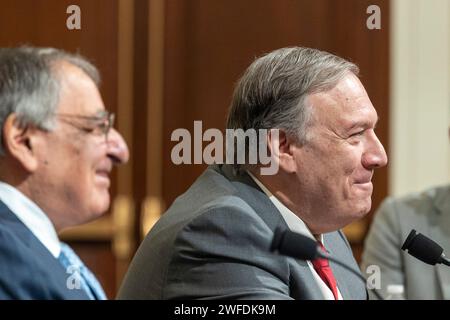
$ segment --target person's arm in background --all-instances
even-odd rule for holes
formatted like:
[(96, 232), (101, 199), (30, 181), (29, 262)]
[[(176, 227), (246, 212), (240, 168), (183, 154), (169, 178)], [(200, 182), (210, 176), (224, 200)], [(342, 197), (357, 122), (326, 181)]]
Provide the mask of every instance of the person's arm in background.
[[(368, 283), (380, 284), (380, 292), (384, 298), (388, 298), (387, 286), (392, 285), (400, 285), (405, 286), (405, 280), (401, 250), (402, 242), (400, 228), (400, 223), (395, 201), (391, 198), (387, 198), (381, 205), (376, 213), (365, 241), (365, 243), (361, 266), (363, 274), (369, 279)], [(369, 291), (369, 295), (370, 299), (376, 299), (374, 295)], [(377, 273), (378, 267), (381, 272), (377, 280)]]

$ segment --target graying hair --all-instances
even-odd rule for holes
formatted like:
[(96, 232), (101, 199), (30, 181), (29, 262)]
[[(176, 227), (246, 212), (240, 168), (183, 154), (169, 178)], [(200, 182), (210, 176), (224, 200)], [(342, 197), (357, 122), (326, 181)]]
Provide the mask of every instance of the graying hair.
[(305, 98), (310, 94), (327, 91), (336, 86), (338, 82), (350, 72), (358, 76), (359, 70), (356, 65), (342, 58), (327, 52), (309, 48), (299, 47), (290, 47), (276, 50), (257, 58), (247, 69), (236, 85), (228, 115), (227, 128), (232, 129), (271, 129), (276, 128), (282, 130), (302, 143), (307, 140), (307, 129), (313, 108), (305, 105)]
[(100, 82), (98, 69), (82, 56), (66, 52), (62, 50), (51, 48), (40, 48), (24, 46), (16, 48), (0, 48), (0, 155), (4, 155), (3, 128), (5, 121), (9, 115), (15, 113), (17, 116), (18, 124), (24, 127), (31, 125), (44, 130), (51, 130), (54, 126), (54, 115), (58, 105), (61, 82), (63, 75), (59, 73), (59, 63), (64, 61), (76, 66), (85, 72), (98, 86)]

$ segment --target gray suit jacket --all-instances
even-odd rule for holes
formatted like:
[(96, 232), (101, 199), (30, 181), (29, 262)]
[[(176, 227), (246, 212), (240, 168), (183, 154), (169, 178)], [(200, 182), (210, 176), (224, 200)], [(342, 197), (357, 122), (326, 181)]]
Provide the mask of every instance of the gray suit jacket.
[(382, 291), (386, 297), (386, 287), (390, 284), (402, 284), (405, 288), (405, 295), (407, 299), (450, 299), (450, 268), (443, 265), (431, 266), (418, 260), (401, 250), (401, 246), (411, 230), (415, 229), (419, 232), (433, 239), (449, 253), (450, 247), (450, 186), (445, 186), (428, 190), (419, 194), (414, 194), (399, 199), (387, 198), (378, 209), (365, 243), (362, 266), (364, 271), (370, 265), (378, 265), (381, 270), (381, 281)]
[[(149, 233), (135, 255), (118, 294), (118, 299), (322, 299), (320, 291), (306, 262), (278, 255), (269, 251), (274, 230), (279, 226), (287, 227), (278, 210), (247, 174), (234, 175), (231, 165), (209, 167), (186, 192), (178, 198)], [(366, 299), (365, 286), (357, 277), (340, 267), (331, 263), (339, 288), (344, 299)], [(325, 245), (331, 254), (343, 260), (358, 269), (349, 246), (342, 232), (333, 232), (324, 236)]]

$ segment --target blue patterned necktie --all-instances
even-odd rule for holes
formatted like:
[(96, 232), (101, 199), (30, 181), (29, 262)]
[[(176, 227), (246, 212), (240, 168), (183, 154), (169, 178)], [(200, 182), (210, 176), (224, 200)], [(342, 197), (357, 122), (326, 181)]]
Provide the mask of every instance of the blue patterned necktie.
[(72, 249), (65, 243), (61, 242), (61, 252), (58, 258), (59, 262), (63, 265), (66, 271), (69, 275), (66, 284), (68, 289), (80, 289), (85, 291), (88, 296), (90, 300), (106, 300), (106, 296), (99, 282), (92, 273), (84, 264)]

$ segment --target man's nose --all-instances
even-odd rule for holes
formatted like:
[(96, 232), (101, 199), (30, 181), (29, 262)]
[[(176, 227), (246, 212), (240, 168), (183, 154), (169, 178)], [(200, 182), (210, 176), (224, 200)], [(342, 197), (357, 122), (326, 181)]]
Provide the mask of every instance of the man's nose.
[(107, 140), (108, 156), (112, 159), (115, 164), (123, 164), (127, 162), (129, 158), (129, 152), (128, 147), (125, 141), (121, 135), (113, 128), (111, 128), (108, 134)]
[(367, 149), (363, 155), (362, 160), (364, 167), (368, 169), (373, 169), (382, 167), (386, 166), (388, 162), (388, 158), (384, 148), (377, 136), (373, 132), (373, 137), (371, 137), (371, 140), (368, 145)]

